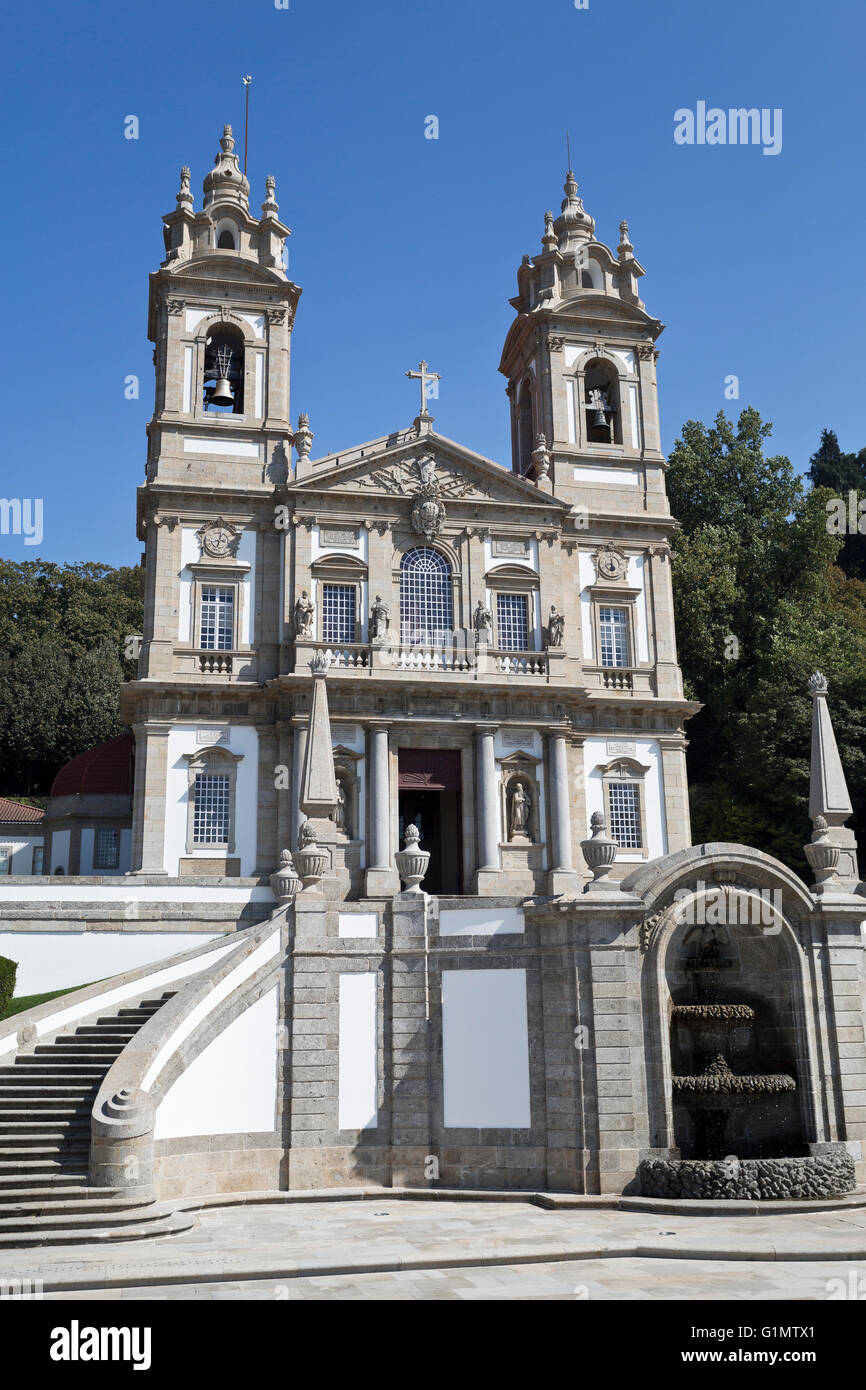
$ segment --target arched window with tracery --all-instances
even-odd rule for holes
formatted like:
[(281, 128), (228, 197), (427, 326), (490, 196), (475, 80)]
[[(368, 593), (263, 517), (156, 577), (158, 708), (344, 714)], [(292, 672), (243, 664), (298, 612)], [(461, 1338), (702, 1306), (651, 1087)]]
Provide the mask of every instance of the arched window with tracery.
[(415, 547), (402, 557), (400, 575), (400, 624), (401, 642), (408, 644), (441, 644), (450, 640), (453, 629), (453, 595), (451, 567), (443, 555), (429, 547)]

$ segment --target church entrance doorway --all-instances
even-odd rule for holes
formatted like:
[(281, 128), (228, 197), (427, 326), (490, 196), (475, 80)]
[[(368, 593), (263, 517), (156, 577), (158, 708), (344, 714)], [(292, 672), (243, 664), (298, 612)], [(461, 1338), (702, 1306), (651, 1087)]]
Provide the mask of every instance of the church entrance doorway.
[(460, 801), (460, 750), (420, 749), (398, 749), (399, 832), (401, 845), (406, 826), (414, 822), (420, 831), (422, 848), (430, 851), (431, 857), (427, 873), (421, 885), (422, 890), (439, 895), (459, 895), (462, 890), (462, 847)]

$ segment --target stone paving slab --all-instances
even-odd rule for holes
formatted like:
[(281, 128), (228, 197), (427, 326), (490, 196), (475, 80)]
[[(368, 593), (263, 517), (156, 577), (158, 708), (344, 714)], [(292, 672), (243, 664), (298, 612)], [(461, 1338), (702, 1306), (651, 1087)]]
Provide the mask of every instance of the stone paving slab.
[(85, 1246), (4, 1251), (0, 1257), (0, 1278), (42, 1279), (46, 1292), (219, 1284), (267, 1280), (296, 1280), (416, 1271), (498, 1268), (601, 1260), (648, 1259), (668, 1267), (683, 1261), (776, 1263), (866, 1261), (866, 1209), (739, 1218), (678, 1216), (608, 1210), (544, 1210), (530, 1202), (392, 1201), (380, 1194), (377, 1200), (229, 1207), (201, 1212), (197, 1227), (170, 1238), (101, 1247)]
[[(852, 1287), (852, 1274), (866, 1293), (866, 1266), (819, 1262), (730, 1262), (609, 1259), (404, 1271), (210, 1283), (172, 1284), (78, 1291), (75, 1300), (104, 1302), (203, 1300), (258, 1301), (567, 1301), (571, 1302), (628, 1301), (827, 1301)], [(47, 1300), (66, 1300), (68, 1293), (47, 1293)]]

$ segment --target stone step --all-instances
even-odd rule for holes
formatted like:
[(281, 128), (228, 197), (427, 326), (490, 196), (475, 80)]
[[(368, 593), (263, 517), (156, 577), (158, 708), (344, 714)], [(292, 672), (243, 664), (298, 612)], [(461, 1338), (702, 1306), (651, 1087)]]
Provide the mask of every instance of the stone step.
[(0, 1249), (25, 1248), (54, 1245), (126, 1241), (167, 1236), (189, 1230), (195, 1223), (195, 1216), (166, 1208), (146, 1220), (114, 1225), (89, 1225), (77, 1229), (59, 1225), (48, 1217), (35, 1230), (0, 1232)]
[[(52, 1070), (68, 1073), (107, 1071), (113, 1059), (83, 1054), (56, 1054), (50, 1055), (27, 1055), (16, 1057), (15, 1068), (38, 1073)], [(3, 1069), (0, 1075), (11, 1074)]]
[(0, 1150), (25, 1147), (30, 1144), (55, 1145), (80, 1144), (87, 1148), (90, 1140), (90, 1126), (84, 1123), (75, 1127), (59, 1128), (56, 1122), (44, 1125), (27, 1122), (17, 1122), (15, 1126), (7, 1128), (0, 1121)]
[(97, 1019), (97, 1025), (122, 1025), (131, 1023), (140, 1026), (153, 1016), (156, 1010), (140, 1011), (133, 1009), (119, 1011), (118, 1016), (102, 1016)]
[(171, 992), (158, 999), (146, 999), (140, 1002), (139, 1009), (151, 1009), (155, 1011), (163, 1006), (170, 998), (174, 997), (174, 992)]
[(60, 1172), (21, 1172), (17, 1174), (0, 1174), (0, 1200), (8, 1200), (12, 1194), (26, 1193), (31, 1187), (48, 1188), (59, 1182), (69, 1185), (83, 1185), (87, 1183), (88, 1173), (80, 1171)]
[(74, 1038), (67, 1041), (56, 1040), (53, 1044), (36, 1045), (33, 1054), (18, 1054), (40, 1056), (49, 1055), (68, 1057), (82, 1056), (103, 1057), (116, 1057), (123, 1049), (126, 1043), (116, 1042), (105, 1042), (94, 1039), (86, 1040)]
[(57, 1204), (43, 1212), (8, 1215), (3, 1212), (0, 1232), (4, 1236), (12, 1232), (36, 1232), (48, 1225), (81, 1230), (96, 1226), (107, 1228), (120, 1225), (130, 1225), (153, 1220), (155, 1215), (167, 1214), (172, 1209), (149, 1200), (137, 1206), (124, 1199), (118, 1199), (113, 1207), (106, 1204), (99, 1208), (87, 1203), (67, 1203)]
[[(66, 1155), (57, 1150), (47, 1152), (42, 1158), (22, 1158), (21, 1151), (12, 1158), (4, 1158), (0, 1155), (0, 1177), (21, 1177), (22, 1181), (34, 1176), (39, 1176), (43, 1173), (52, 1173), (79, 1172), (88, 1165), (89, 1148), (79, 1148), (74, 1153)], [(31, 1150), (33, 1155), (39, 1150)]]
[(96, 1088), (66, 1087), (40, 1089), (29, 1094), (20, 1087), (10, 1087), (6, 1093), (0, 1087), (0, 1116), (21, 1115), (29, 1114), (33, 1111), (56, 1113), (62, 1111), (68, 1114), (88, 1114)]
[(0, 1219), (36, 1216), (56, 1212), (74, 1214), (126, 1211), (153, 1206), (153, 1198), (149, 1196), (133, 1196), (121, 1189), (67, 1185), (59, 1195), (45, 1194), (39, 1190), (22, 1189), (20, 1199), (12, 1200), (5, 1196), (0, 1204)]
[(74, 1033), (58, 1035), (56, 1041), (65, 1043), (70, 1042), (78, 1043), (85, 1042), (110, 1042), (114, 1041), (123, 1046), (137, 1034), (138, 1028), (134, 1026), (124, 1027), (118, 1024), (114, 1025), (107, 1024), (102, 1027), (96, 1025), (79, 1027)]
[(89, 1149), (87, 1138), (68, 1143), (62, 1138), (59, 1145), (51, 1145), (46, 1143), (43, 1136), (26, 1136), (21, 1146), (10, 1145), (6, 1137), (0, 1134), (0, 1163), (22, 1162), (22, 1167), (28, 1160), (47, 1159), (56, 1159), (61, 1151), (65, 1154), (75, 1152), (87, 1154)]

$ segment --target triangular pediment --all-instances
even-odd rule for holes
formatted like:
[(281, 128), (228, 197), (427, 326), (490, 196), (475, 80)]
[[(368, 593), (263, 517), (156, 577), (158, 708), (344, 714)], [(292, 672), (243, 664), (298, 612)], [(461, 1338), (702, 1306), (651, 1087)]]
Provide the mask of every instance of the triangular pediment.
[(493, 462), (440, 435), (431, 432), (397, 444), (389, 437), (319, 462), (312, 464), (313, 473), (290, 485), (290, 492), (298, 494), (342, 494), (413, 501), (427, 491), (445, 503), (457, 501), (533, 505), (547, 511), (568, 512), (568, 505)]

